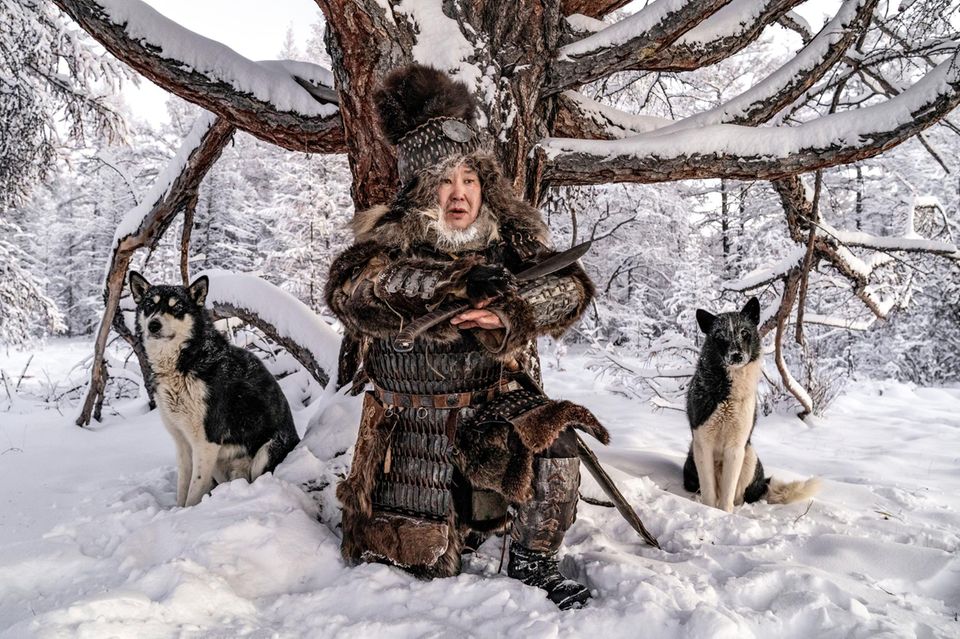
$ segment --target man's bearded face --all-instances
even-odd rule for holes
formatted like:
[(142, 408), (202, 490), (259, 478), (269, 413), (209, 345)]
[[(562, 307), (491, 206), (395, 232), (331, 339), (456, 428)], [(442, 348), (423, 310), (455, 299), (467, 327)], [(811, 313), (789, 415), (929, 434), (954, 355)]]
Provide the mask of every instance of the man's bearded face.
[(477, 219), (482, 200), (482, 195), (480, 181), (474, 170), (466, 165), (461, 163), (451, 170), (441, 181), (438, 191), (438, 197), (443, 216), (443, 223), (449, 230), (465, 230)]

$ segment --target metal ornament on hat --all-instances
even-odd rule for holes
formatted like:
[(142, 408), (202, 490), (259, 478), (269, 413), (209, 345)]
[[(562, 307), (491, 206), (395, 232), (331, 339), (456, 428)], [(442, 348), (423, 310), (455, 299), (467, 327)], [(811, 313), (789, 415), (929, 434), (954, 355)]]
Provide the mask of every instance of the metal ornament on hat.
[(463, 155), (469, 153), (479, 147), (476, 133), (472, 127), (462, 120), (456, 118), (440, 117), (430, 120), (415, 129), (402, 138), (398, 144), (398, 171), (401, 182), (406, 182), (421, 170), (439, 163), (446, 158), (455, 155)]

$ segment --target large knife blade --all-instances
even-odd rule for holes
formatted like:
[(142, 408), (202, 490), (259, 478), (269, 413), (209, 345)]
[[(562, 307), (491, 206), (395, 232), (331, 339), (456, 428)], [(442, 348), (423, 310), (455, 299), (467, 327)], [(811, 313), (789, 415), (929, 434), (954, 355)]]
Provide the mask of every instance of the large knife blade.
[[(458, 302), (451, 306), (442, 307), (432, 312), (415, 319), (409, 324), (403, 328), (393, 342), (393, 349), (398, 352), (408, 352), (412, 350), (414, 339), (425, 331), (472, 308), (470, 302)], [(557, 271), (575, 262), (588, 251), (593, 241), (588, 240), (562, 252), (558, 253), (527, 269), (515, 275), (517, 281), (530, 281)]]

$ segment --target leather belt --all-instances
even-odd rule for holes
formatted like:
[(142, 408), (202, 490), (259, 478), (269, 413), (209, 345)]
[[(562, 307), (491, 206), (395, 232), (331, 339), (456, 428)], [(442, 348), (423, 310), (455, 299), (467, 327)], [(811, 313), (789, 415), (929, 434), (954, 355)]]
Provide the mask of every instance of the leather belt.
[(480, 403), (489, 401), (499, 393), (509, 390), (515, 382), (505, 381), (491, 388), (479, 391), (430, 395), (401, 393), (385, 390), (374, 383), (374, 389), (378, 398), (385, 406), (407, 408), (428, 408), (443, 409), (464, 408)]

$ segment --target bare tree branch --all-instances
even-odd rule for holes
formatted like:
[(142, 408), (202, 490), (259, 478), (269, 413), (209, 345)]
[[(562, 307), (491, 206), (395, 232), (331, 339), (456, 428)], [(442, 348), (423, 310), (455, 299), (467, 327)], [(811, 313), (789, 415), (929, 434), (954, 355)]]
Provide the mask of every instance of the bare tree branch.
[(180, 246), (180, 271), (182, 284), (188, 287), (190, 283), (189, 274), (189, 251), (190, 243), (198, 200), (198, 193), (195, 193), (186, 203), (184, 210), (184, 215)]
[[(239, 89), (222, 79), (203, 73), (187, 62), (166, 57), (158, 44), (148, 42), (143, 36), (130, 33), (127, 24), (116, 24), (104, 8), (94, 0), (53, 0), (57, 5), (112, 54), (161, 87), (222, 117), (231, 124), (261, 139), (291, 150), (330, 153), (343, 152), (345, 148), (342, 125), (339, 113), (334, 103), (306, 114), (291, 109), (281, 110), (271, 102)], [(308, 100), (319, 107), (322, 103), (314, 96), (325, 95), (324, 101), (333, 99), (332, 87), (323, 87), (300, 78), (301, 87), (304, 83), (314, 86), (311, 92), (301, 89)], [(175, 23), (167, 21), (171, 27), (187, 31)], [(296, 87), (298, 83), (290, 73), (291, 84)], [(158, 14), (155, 20), (166, 20)]]
[(787, 323), (791, 314), (799, 286), (800, 269), (793, 270), (785, 281), (784, 290), (778, 310), (775, 316), (776, 325), (775, 342), (775, 362), (785, 387), (798, 401), (804, 409), (800, 416), (812, 413), (814, 408), (812, 400), (806, 390), (795, 380), (787, 367), (783, 354), (783, 339)]

